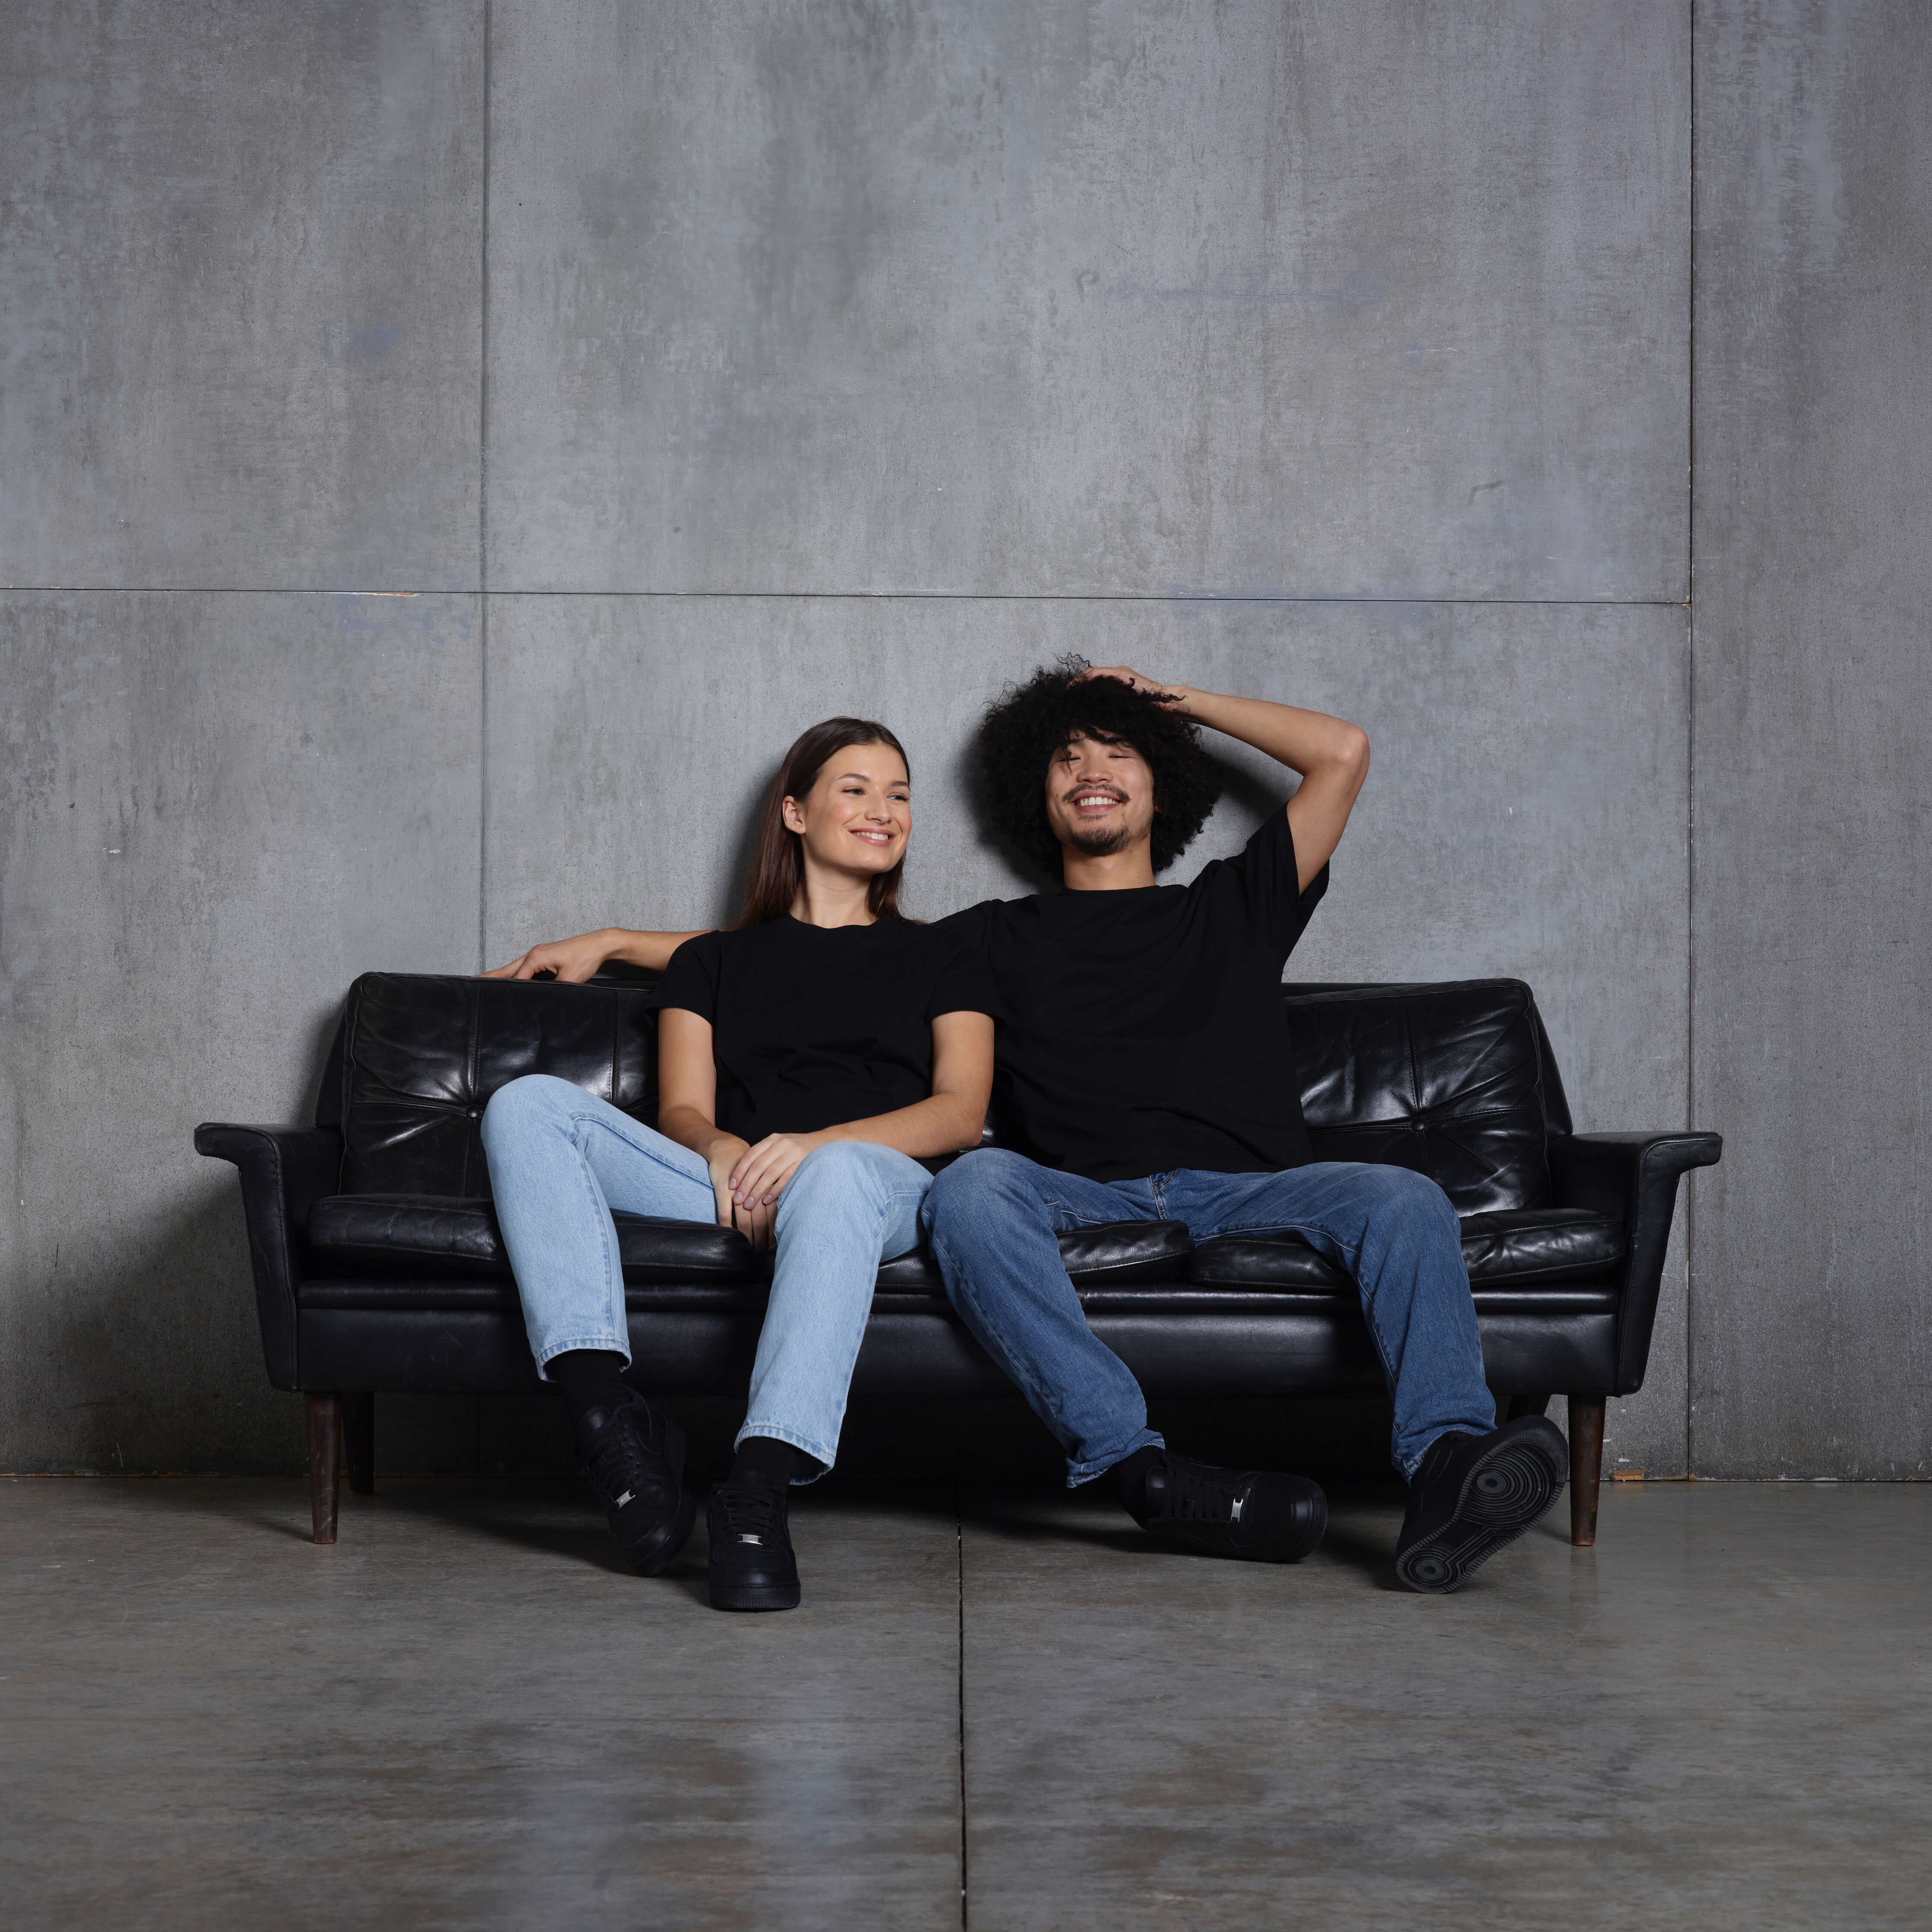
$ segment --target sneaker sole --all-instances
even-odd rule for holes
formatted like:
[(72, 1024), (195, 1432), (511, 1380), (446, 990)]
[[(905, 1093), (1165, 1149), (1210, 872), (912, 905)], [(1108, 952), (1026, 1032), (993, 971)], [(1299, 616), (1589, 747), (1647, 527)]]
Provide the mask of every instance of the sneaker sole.
[(682, 1497), (677, 1514), (670, 1524), (661, 1526), (625, 1546), (637, 1570), (645, 1576), (662, 1574), (678, 1556), (694, 1532), (697, 1499), (683, 1487), (682, 1476), (687, 1440), (681, 1429), (668, 1421), (665, 1424), (667, 1458)]
[(710, 1588), (710, 1600), (713, 1609), (729, 1611), (766, 1611), (786, 1610), (797, 1607), (802, 1600), (802, 1585), (795, 1582), (789, 1585), (723, 1588), (713, 1583)]
[(1297, 1562), (1312, 1552), (1320, 1543), (1328, 1526), (1328, 1513), (1325, 1496), (1319, 1497), (1313, 1506), (1312, 1532), (1306, 1528), (1274, 1541), (1246, 1545), (1236, 1542), (1233, 1532), (1182, 1523), (1155, 1522), (1142, 1526), (1150, 1535), (1178, 1540), (1219, 1556), (1234, 1559), (1276, 1563)]
[(1526, 1433), (1498, 1443), (1476, 1462), (1466, 1475), (1455, 1514), (1442, 1530), (1397, 1556), (1396, 1569), (1401, 1581), (1411, 1589), (1424, 1594), (1447, 1594), (1460, 1587), (1478, 1567), (1540, 1520), (1559, 1497), (1568, 1476), (1568, 1450), (1538, 1434)]

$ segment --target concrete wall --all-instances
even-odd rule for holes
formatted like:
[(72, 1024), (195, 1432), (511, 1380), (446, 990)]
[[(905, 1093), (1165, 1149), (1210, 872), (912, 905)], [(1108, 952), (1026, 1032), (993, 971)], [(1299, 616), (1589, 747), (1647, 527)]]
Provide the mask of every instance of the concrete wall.
[[(1876, 968), (1910, 915), (1897, 869), (1827, 918), (1801, 854), (1848, 831), (1791, 772), (1885, 732), (1894, 814), (1924, 795), (1898, 694), (1912, 558), (1859, 434), (1925, 466), (1883, 402), (1907, 377), (1910, 285), (1880, 279), (1925, 155), (1893, 42), (1928, 40), (1907, 12), (1700, 14), (1696, 664), (1690, 612), (1694, 32), (1681, 4), (1059, 5), (506, 0), (141, 8), (22, 0), (0, 14), (0, 145), (15, 163), (0, 224), (0, 1066), (8, 1189), (0, 1237), (0, 1467), (269, 1467), (294, 1460), (293, 1402), (263, 1390), (233, 1181), (189, 1148), (198, 1118), (294, 1118), (340, 990), (364, 967), (466, 970), (565, 928), (719, 916), (752, 794), (798, 724), (838, 707), (882, 712), (908, 736), (921, 788), (912, 892), (926, 910), (1019, 889), (964, 815), (958, 749), (970, 717), (1002, 681), (1063, 650), (1343, 712), (1370, 728), (1377, 770), (1296, 970), (1319, 976), (1517, 973), (1538, 988), (1583, 1126), (1674, 1126), (1696, 1114), (1733, 1138), (1693, 1243), (1676, 1244), (1649, 1386), (1612, 1412), (1611, 1455), (1628, 1467), (1892, 1471), (1923, 1441), (1902, 1348), (1915, 1228), (1840, 1208), (1884, 1180), (1810, 1178), (1813, 1070), (1851, 1050), (1814, 977)], [(1839, 528), (1894, 543), (1889, 656), (1814, 656), (1857, 601)], [(1917, 1089), (1876, 1016), (1853, 1025), (1892, 1111), (1864, 1130), (1848, 1085), (1826, 1140), (1897, 1146)], [(386, 1415), (392, 1460), (487, 1459), (488, 1404)], [(1841, 1328), (1842, 1414), (1818, 1420), (1812, 1264), (1819, 1257)], [(1183, 871), (1239, 838), (1279, 789), (1245, 753), (1223, 810)], [(1792, 439), (1843, 472), (1831, 522), (1772, 451)], [(1869, 154), (1874, 199), (1821, 214), (1804, 169), (1855, 181)], [(1724, 1042), (1744, 985), (1784, 1060)], [(1844, 352), (1870, 414), (1839, 414), (1821, 371)], [(1733, 362), (1706, 314), (1727, 300), (1760, 337)], [(1804, 699), (1821, 680), (1839, 695), (1828, 734)], [(1760, 880), (1796, 906), (1767, 930)], [(1783, 274), (1773, 326), (1750, 292)], [(1896, 125), (1853, 109), (1891, 88)], [(1766, 616), (1768, 564), (1796, 586)], [(1810, 92), (1814, 44), (1838, 106)]]
[(1695, 1226), (1691, 1441), (1696, 1468), (1710, 1474), (1883, 1478), (1932, 1474), (1932, 761), (1926, 743), (1932, 708), (1932, 14), (1900, 4), (1702, 5), (1698, 40), (1694, 982), (1696, 1112), (1731, 1136), (1725, 1164), (1700, 1186)]

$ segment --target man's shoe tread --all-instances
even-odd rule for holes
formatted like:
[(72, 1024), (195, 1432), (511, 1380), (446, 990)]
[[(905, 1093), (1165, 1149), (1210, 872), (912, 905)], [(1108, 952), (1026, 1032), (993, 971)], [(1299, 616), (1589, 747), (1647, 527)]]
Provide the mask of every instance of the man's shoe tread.
[(1458, 1588), (1483, 1562), (1528, 1530), (1555, 1503), (1568, 1478), (1568, 1450), (1560, 1432), (1544, 1417), (1525, 1417), (1480, 1437), (1454, 1431), (1432, 1442), (1412, 1480), (1408, 1508), (1398, 1543), (1396, 1565), (1399, 1577), (1408, 1588), (1424, 1593), (1445, 1594)]

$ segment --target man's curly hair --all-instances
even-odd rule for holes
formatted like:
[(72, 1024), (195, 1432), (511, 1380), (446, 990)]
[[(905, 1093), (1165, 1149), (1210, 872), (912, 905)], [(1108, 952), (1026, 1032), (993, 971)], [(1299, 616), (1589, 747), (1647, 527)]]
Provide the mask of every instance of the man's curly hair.
[(1151, 830), (1151, 863), (1158, 873), (1184, 852), (1204, 824), (1222, 791), (1221, 773), (1202, 744), (1198, 727), (1174, 709), (1172, 700), (1131, 688), (1118, 678), (1083, 678), (1088, 662), (1070, 654), (1003, 692), (982, 720), (976, 740), (984, 810), (995, 834), (1050, 878), (1060, 875), (1061, 850), (1046, 814), (1045, 791), (1050, 760), (1076, 734), (1124, 742), (1142, 754), (1154, 773), (1155, 813)]

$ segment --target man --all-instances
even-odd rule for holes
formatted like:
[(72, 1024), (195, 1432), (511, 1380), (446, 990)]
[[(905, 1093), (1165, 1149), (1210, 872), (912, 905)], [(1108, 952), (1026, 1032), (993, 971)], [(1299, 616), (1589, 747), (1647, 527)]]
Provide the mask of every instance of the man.
[[(1358, 727), (1285, 704), (1220, 695), (1068, 658), (1002, 697), (983, 720), (979, 752), (991, 810), (1006, 839), (1041, 865), (1058, 864), (1066, 891), (979, 909), (998, 1026), (994, 1109), (1010, 1147), (970, 1152), (938, 1176), (923, 1210), (929, 1238), (955, 1307), (1066, 1449), (1070, 1486), (1110, 1475), (1122, 1502), (1144, 1526), (1234, 1557), (1294, 1561), (1318, 1543), (1328, 1514), (1319, 1487), (1300, 1476), (1219, 1469), (1172, 1453), (1148, 1426), (1144, 1396), (1130, 1370), (1090, 1330), (1054, 1240), (1058, 1231), (1128, 1220), (1174, 1219), (1200, 1240), (1230, 1232), (1294, 1232), (1354, 1276), (1394, 1402), (1394, 1458), (1410, 1484), (1396, 1569), (1409, 1588), (1448, 1592), (1548, 1510), (1568, 1477), (1564, 1438), (1541, 1417), (1496, 1427), (1454, 1211), (1433, 1181), (1392, 1166), (1315, 1162), (1299, 1106), (1299, 1078), (1280, 991), (1284, 962), (1328, 885), (1328, 866), (1367, 773), (1368, 742)], [(1214, 862), (1187, 888), (1155, 884), (1201, 828), (1220, 790), (1200, 726), (1250, 744), (1300, 776), (1299, 788), (1234, 858)]]

